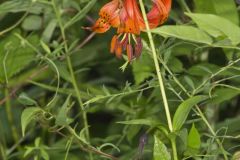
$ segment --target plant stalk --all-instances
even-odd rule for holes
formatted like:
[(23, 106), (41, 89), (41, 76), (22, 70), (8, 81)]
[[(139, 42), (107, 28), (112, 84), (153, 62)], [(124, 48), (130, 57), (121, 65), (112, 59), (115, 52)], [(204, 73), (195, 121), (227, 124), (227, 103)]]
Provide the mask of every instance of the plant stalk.
[[(56, 15), (58, 21), (62, 36), (64, 43), (65, 57), (66, 55), (67, 64), (71, 77), (71, 82), (73, 86), (77, 96), (77, 100), (79, 104), (80, 108), (82, 112), (82, 116), (84, 125), (85, 133), (87, 141), (90, 143), (90, 135), (88, 125), (87, 115), (85, 111), (84, 112), (84, 108), (80, 93), (80, 91), (77, 84), (76, 77), (75, 77), (73, 68), (71, 60), (68, 54), (69, 52), (68, 46), (67, 44), (65, 32), (61, 19), (61, 15), (58, 10), (56, 5), (55, 0), (52, 0), (52, 4), (55, 11)], [(90, 160), (93, 160), (92, 153), (89, 153), (89, 156)]]
[[(163, 81), (159, 64), (155, 47), (152, 35), (150, 29), (149, 24), (147, 19), (146, 10), (145, 11), (143, 0), (139, 0), (141, 9), (143, 16), (146, 27), (146, 29), (147, 33), (151, 48), (156, 71), (157, 73), (158, 80), (162, 97), (165, 110), (165, 112), (167, 119), (168, 125), (170, 132), (173, 132), (173, 128), (170, 111), (169, 108), (167, 98)], [(176, 143), (174, 142), (172, 142), (173, 156), (174, 154), (174, 160), (178, 160), (177, 155)], [(174, 139), (173, 141), (175, 141)]]
[(173, 157), (174, 160), (177, 160), (178, 159), (177, 154), (176, 141), (175, 142), (176, 138), (175, 136), (174, 138), (172, 138), (170, 139), (172, 147)]
[[(220, 148), (224, 157), (224, 160), (228, 160), (228, 158), (225, 150), (218, 137), (217, 136), (216, 132), (214, 130), (204, 115), (204, 114), (201, 110), (198, 105), (195, 106), (197, 110), (197, 112), (195, 113), (199, 114), (199, 115), (207, 126), (213, 136), (216, 137), (216, 141)], [(163, 61), (164, 60), (160, 59), (159, 60), (163, 65), (167, 71), (173, 78), (175, 82), (184, 92), (188, 97), (191, 97), (195, 95), (194, 92), (195, 94), (194, 90), (192, 94), (188, 93), (187, 89), (183, 86), (171, 71), (168, 67)], [(210, 77), (210, 79), (212, 78), (223, 71), (222, 68), (221, 70), (217, 72)], [(239, 60), (240, 62), (240, 59), (237, 60), (225, 67), (226, 68), (238, 62)], [(205, 86), (203, 85), (207, 83), (207, 80), (203, 82), (204, 83), (199, 86)], [(199, 87), (198, 87), (199, 89), (201, 88)], [(180, 98), (182, 99), (181, 96)]]
[(16, 143), (17, 143), (19, 138), (16, 127), (15, 126), (14, 122), (12, 109), (10, 100), (9, 96), (9, 92), (7, 88), (5, 88), (5, 96), (8, 97), (6, 101), (6, 111), (9, 124), (11, 126), (11, 130), (13, 139), (15, 142)]
[(170, 113), (167, 99), (164, 85), (163, 80), (160, 69), (159, 64), (155, 47), (149, 25), (147, 18), (146, 13), (143, 2), (142, 0), (138, 0), (140, 1), (140, 6), (143, 14), (144, 22), (145, 20), (146, 29), (150, 44), (153, 56), (154, 64), (155, 64), (155, 68), (156, 70), (159, 83), (160, 89), (161, 92), (164, 105), (167, 119), (169, 129), (172, 133), (173, 130), (171, 117)]

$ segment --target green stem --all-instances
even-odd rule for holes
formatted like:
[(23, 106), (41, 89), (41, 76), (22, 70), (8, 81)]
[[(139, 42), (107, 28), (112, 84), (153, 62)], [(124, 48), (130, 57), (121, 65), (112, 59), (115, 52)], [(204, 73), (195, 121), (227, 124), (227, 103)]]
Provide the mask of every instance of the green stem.
[(78, 140), (82, 149), (86, 151), (89, 151), (97, 154), (109, 159), (113, 160), (117, 160), (119, 159), (109, 154), (103, 152), (93, 147), (87, 143), (83, 141), (81, 137), (79, 137), (79, 136), (75, 131), (74, 129), (69, 126), (66, 127), (68, 131), (72, 134), (72, 136)]
[[(90, 142), (90, 135), (88, 125), (87, 114), (84, 109), (83, 103), (81, 97), (80, 91), (77, 84), (76, 78), (74, 74), (73, 66), (70, 58), (68, 54), (69, 52), (68, 46), (67, 44), (65, 32), (61, 19), (61, 15), (58, 10), (56, 5), (55, 0), (52, 0), (53, 7), (55, 11), (56, 15), (59, 25), (63, 39), (64, 43), (65, 54), (67, 62), (67, 65), (70, 72), (71, 78), (71, 82), (73, 86), (76, 93), (78, 102), (81, 110), (82, 111), (82, 115), (84, 126), (86, 132), (85, 133), (87, 141)], [(93, 158), (91, 153), (89, 153), (90, 159), (92, 160)]]
[(173, 159), (176, 160), (178, 159), (177, 154), (176, 141), (175, 140), (176, 138), (175, 137), (170, 139), (172, 147), (173, 155)]
[(5, 148), (4, 150), (3, 145), (2, 147), (0, 143), (0, 158), (4, 159), (2, 160), (7, 160), (6, 153), (5, 152)]
[[(7, 149), (6, 145), (6, 142), (4, 136), (0, 138), (0, 159), (7, 160), (6, 147)], [(0, 124), (0, 130), (3, 131), (3, 127), (1, 121)]]
[(9, 94), (9, 92), (7, 88), (5, 88), (5, 96), (8, 97), (6, 101), (6, 111), (9, 124), (11, 126), (11, 130), (13, 138), (16, 144), (18, 141), (19, 137), (17, 133), (17, 130), (14, 123), (13, 117), (13, 113), (11, 108), (11, 104)]
[(140, 1), (140, 6), (143, 14), (144, 22), (145, 20), (146, 29), (148, 36), (152, 52), (153, 56), (153, 60), (154, 60), (155, 67), (157, 74), (159, 84), (161, 93), (162, 95), (164, 105), (167, 119), (169, 129), (172, 133), (173, 130), (171, 117), (170, 113), (167, 99), (162, 77), (161, 72), (159, 65), (159, 64), (155, 47), (149, 25), (147, 18), (146, 13), (143, 2), (142, 0), (138, 0)]
[[(216, 136), (217, 136), (215, 132), (210, 124), (199, 107), (197, 104), (196, 106), (195, 106), (197, 110), (197, 114), (199, 114), (199, 115), (207, 126), (213, 136), (216, 137), (216, 141), (218, 144), (223, 154), (225, 160), (228, 160), (228, 158), (226, 154), (226, 152), (223, 146), (220, 141)], [(164, 67), (167, 71), (173, 78), (176, 83), (184, 92), (188, 97), (192, 97), (194, 95), (194, 91), (192, 95), (189, 93), (188, 92), (186, 89), (179, 81), (171, 71), (168, 67), (163, 61), (164, 60), (160, 59), (159, 60), (163, 65)], [(223, 71), (221, 70), (217, 72), (210, 77), (213, 77), (220, 73), (221, 72)], [(239, 60), (232, 62), (234, 63), (238, 62), (240, 59), (237, 59)], [(206, 84), (206, 82), (203, 83)], [(202, 87), (204, 86), (203, 84)], [(181, 96), (180, 98), (182, 99)]]
[[(146, 12), (144, 6), (143, 0), (138, 0), (140, 1), (140, 5), (144, 20), (146, 27), (146, 29), (150, 44), (153, 56), (153, 60), (154, 60), (155, 67), (157, 74), (159, 84), (161, 93), (162, 95), (163, 102), (165, 110), (165, 112), (167, 119), (168, 125), (170, 132), (173, 132), (173, 128), (170, 111), (169, 108), (167, 98), (163, 81), (159, 64), (155, 47), (152, 35), (150, 29), (149, 24), (147, 18)], [(172, 146), (173, 150), (174, 160), (178, 160), (177, 155), (176, 157), (177, 153), (176, 146), (175, 142), (171, 144), (174, 146)]]
[(206, 118), (203, 113), (200, 109), (199, 106), (196, 106), (196, 108), (198, 112), (198, 113), (202, 119), (208, 127), (213, 136), (216, 137), (216, 141), (219, 146), (221, 150), (225, 160), (228, 160), (228, 158), (225, 150), (222, 144), (219, 139), (218, 139), (216, 134), (212, 127)]
[(240, 58), (236, 59), (235, 61), (233, 61), (226, 66), (221, 68), (220, 70), (213, 74), (199, 85), (195, 90), (194, 88), (193, 94), (197, 93), (200, 89), (206, 85), (209, 81), (221, 73), (225, 71), (231, 67), (235, 64), (239, 62), (240, 60)]

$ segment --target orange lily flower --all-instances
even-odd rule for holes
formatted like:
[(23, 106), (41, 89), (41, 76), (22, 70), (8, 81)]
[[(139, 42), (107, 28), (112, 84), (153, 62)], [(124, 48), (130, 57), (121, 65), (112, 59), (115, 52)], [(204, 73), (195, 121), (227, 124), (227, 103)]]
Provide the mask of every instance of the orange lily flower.
[[(140, 36), (140, 32), (146, 29), (142, 14), (139, 8), (138, 4), (136, 0), (110, 0), (112, 1), (104, 5), (101, 9), (99, 13), (100, 18), (96, 22), (93, 27), (88, 27), (86, 28), (98, 33), (103, 33), (107, 31), (112, 27), (117, 28), (117, 35), (114, 35), (112, 39), (111, 44), (110, 52), (115, 53), (117, 57), (122, 58), (122, 52), (126, 50), (128, 58), (128, 61), (132, 61), (133, 59), (138, 57), (141, 55), (142, 47), (142, 42)], [(163, 23), (167, 18), (169, 14), (171, 6), (171, 0), (152, 0), (153, 4), (151, 10), (147, 14), (148, 21), (150, 26), (150, 28), (154, 28)]]

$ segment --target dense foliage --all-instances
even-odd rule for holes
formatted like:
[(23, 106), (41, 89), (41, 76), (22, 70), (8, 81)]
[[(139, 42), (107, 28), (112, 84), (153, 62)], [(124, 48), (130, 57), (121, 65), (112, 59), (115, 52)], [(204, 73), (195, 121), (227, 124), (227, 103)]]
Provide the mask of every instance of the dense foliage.
[[(116, 30), (112, 29), (104, 34), (95, 34), (81, 27), (91, 26), (98, 17), (99, 10), (108, 0), (99, 1), (95, 0), (5, 0), (0, 3), (0, 154), (0, 160), (30, 159), (59, 160), (91, 160), (112, 159), (133, 160), (142, 159), (166, 160), (175, 159), (214, 160), (229, 159), (240, 160), (240, 107), (240, 51), (239, 2), (231, 0), (173, 0), (172, 10), (167, 22), (163, 25), (148, 32), (140, 33), (143, 40), (143, 49), (141, 57), (129, 63), (125, 55), (121, 60), (109, 53), (110, 41)], [(149, 9), (151, 1), (145, 0), (145, 9)], [(162, 81), (156, 71), (159, 62)], [(155, 49), (158, 57), (153, 57)], [(170, 114), (166, 113), (166, 108), (170, 110)], [(154, 41), (155, 47), (150, 45)], [(164, 84), (165, 90), (160, 82)]]

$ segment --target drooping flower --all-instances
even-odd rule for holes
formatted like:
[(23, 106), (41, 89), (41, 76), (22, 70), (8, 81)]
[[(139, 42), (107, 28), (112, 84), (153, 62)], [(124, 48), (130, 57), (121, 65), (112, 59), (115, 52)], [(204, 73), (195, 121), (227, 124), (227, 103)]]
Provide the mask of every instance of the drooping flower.
[[(128, 60), (130, 61), (140, 56), (142, 51), (142, 43), (140, 35), (140, 32), (146, 29), (142, 14), (139, 8), (138, 4), (136, 0), (110, 0), (112, 1), (104, 5), (101, 9), (99, 13), (99, 18), (96, 22), (93, 27), (86, 27), (97, 33), (103, 33), (107, 31), (112, 27), (117, 28), (117, 35), (114, 35), (111, 41), (111, 45), (110, 50), (111, 53), (115, 53), (116, 56), (120, 58), (122, 57), (122, 52), (125, 51), (127, 52)], [(152, 0), (152, 7), (147, 14), (147, 18), (149, 23), (150, 28), (154, 28), (163, 23), (167, 18), (169, 14), (171, 6), (171, 0)]]

